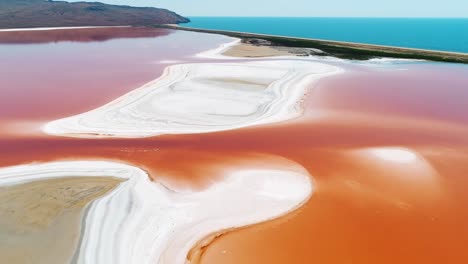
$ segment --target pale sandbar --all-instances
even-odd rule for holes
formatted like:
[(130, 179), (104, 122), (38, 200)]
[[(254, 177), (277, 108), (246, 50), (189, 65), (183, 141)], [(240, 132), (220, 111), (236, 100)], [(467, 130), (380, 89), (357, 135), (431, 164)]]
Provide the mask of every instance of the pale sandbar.
[(84, 211), (88, 204), (111, 191), (120, 183), (120, 179), (109, 177), (66, 177), (31, 181), (12, 185), (0, 186), (0, 262), (13, 264), (18, 263), (55, 264), (70, 263), (79, 243), (81, 227), (81, 221), (84, 215)]
[[(119, 178), (125, 181), (118, 185), (113, 191), (91, 203), (83, 220), (83, 227), (78, 247), (73, 257), (75, 263), (109, 263), (120, 264), (137, 263), (141, 264), (150, 263), (185, 263), (191, 248), (204, 238), (214, 233), (265, 221), (284, 215), (297, 208), (307, 201), (312, 192), (311, 178), (304, 169), (272, 169), (240, 168), (226, 172), (223, 180), (203, 190), (183, 190), (171, 189), (159, 183), (150, 181), (148, 175), (141, 169), (132, 166), (114, 162), (96, 161), (79, 161), (67, 162), (57, 162), (9, 167), (0, 169), (0, 185), (7, 190), (18, 184), (31, 184), (26, 182), (49, 179), (58, 184), (71, 175), (81, 175), (85, 177), (102, 177)], [(58, 194), (56, 198), (64, 201), (49, 201), (41, 196), (35, 206), (29, 207), (39, 219), (50, 219), (46, 216), (56, 214), (56, 210), (48, 210), (44, 212), (36, 207), (51, 204), (58, 208), (80, 206), (85, 204)], [(47, 193), (44, 197), (52, 197), (54, 193), (69, 192), (61, 186), (58, 191)], [(22, 217), (10, 218), (15, 225), (22, 223)], [(20, 213), (28, 222), (35, 217)], [(5, 195), (18, 190), (10, 189)], [(55, 254), (55, 250), (51, 247), (50, 254)], [(42, 220), (36, 225), (43, 226)], [(63, 236), (56, 241), (62, 242)], [(45, 188), (54, 188), (46, 184)]]

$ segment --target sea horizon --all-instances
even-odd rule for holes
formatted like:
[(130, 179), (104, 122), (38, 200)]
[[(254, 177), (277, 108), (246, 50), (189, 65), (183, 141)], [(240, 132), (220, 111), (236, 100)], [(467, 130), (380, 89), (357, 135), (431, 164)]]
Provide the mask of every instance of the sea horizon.
[(340, 41), (410, 48), (454, 52), (468, 53), (468, 34), (463, 35), (462, 32), (468, 32), (468, 18), (440, 18), (418, 17), (381, 17), (377, 18), (367, 17), (275, 17), (259, 16), (255, 17), (203, 16), (188, 16), (192, 21), (184, 25), (188, 27), (206, 29), (236, 31), (263, 34)]
[(185, 17), (190, 18), (224, 18), (222, 17), (231, 18), (313, 18), (334, 18), (332, 19), (339, 18), (344, 18), (349, 19), (347, 18), (364, 19), (418, 19), (444, 19), (457, 20), (459, 19), (464, 20), (468, 20), (468, 17), (374, 17), (370, 16), (366, 17), (340, 16), (224, 16), (226, 15), (220, 16), (197, 16), (199, 15), (192, 16), (188, 15)]

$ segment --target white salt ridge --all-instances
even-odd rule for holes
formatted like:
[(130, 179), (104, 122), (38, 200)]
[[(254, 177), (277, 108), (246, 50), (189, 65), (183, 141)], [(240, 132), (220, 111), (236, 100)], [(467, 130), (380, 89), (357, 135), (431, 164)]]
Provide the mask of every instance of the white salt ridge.
[(364, 63), (383, 64), (397, 64), (411, 63), (420, 62), (424, 62), (427, 60), (417, 59), (412, 59), (398, 58), (394, 58), (376, 57), (378, 58), (374, 58), (366, 60), (360, 63)]
[(227, 174), (225, 180), (202, 191), (195, 191), (188, 193), (181, 193), (149, 180), (148, 175), (141, 169), (120, 163), (99, 161), (74, 161), (72, 162), (58, 162), (17, 166), (0, 169), (0, 185), (4, 186), (18, 183), (51, 178), (77, 176), (108, 176), (128, 179), (109, 194), (92, 203), (85, 218), (80, 246), (75, 258), (77, 263), (89, 264), (93, 263), (136, 264), (156, 263), (161, 264), (187, 263), (187, 256), (190, 250), (197, 242), (214, 233), (229, 229), (266, 221), (286, 214), (302, 205), (312, 194), (312, 185), (309, 177), (305, 171), (291, 170), (277, 170), (255, 169), (239, 170)]
[(160, 60), (162, 61), (157, 61), (153, 63), (155, 64), (174, 64), (179, 63), (182, 61), (174, 60)]
[(144, 137), (168, 134), (200, 133), (227, 130), (256, 125), (274, 123), (297, 117), (302, 112), (298, 104), (309, 87), (319, 79), (342, 71), (338, 67), (306, 60), (286, 60), (251, 61), (247, 62), (186, 64), (169, 66), (160, 78), (141, 87), (99, 108), (82, 114), (50, 122), (43, 127), (44, 132), (54, 135), (82, 137)]

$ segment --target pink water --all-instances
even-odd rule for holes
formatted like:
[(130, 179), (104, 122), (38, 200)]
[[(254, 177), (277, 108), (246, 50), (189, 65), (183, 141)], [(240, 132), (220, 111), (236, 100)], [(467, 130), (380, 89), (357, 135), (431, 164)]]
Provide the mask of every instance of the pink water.
[[(373, 66), (345, 65), (347, 73), (320, 81), (309, 93), (304, 104), (305, 112), (302, 118), (279, 124), (206, 134), (167, 136), (142, 139), (75, 139), (24, 133), (21, 127), (0, 134), (0, 166), (63, 159), (112, 159), (134, 164), (147, 170), (153, 179), (201, 187), (219, 179), (226, 168), (242, 165), (271, 166), (275, 164), (293, 162), (304, 166), (313, 177), (316, 189), (311, 199), (299, 210), (281, 219), (231, 232), (219, 238), (203, 251), (200, 263), (438, 263), (468, 263), (468, 254), (465, 248), (468, 243), (468, 179), (465, 175), (468, 171), (468, 66), (444, 64), (416, 63), (388, 66)], [(212, 48), (227, 40), (222, 36), (159, 30), (130, 38), (112, 38), (107, 31), (106, 41), (89, 41), (89, 32), (80, 37), (74, 37), (73, 41), (47, 42), (32, 39), (30, 44), (0, 44), (2, 59), (0, 71), (0, 122), (7, 125), (26, 121), (39, 122), (82, 112), (103, 104), (159, 76), (166, 65), (160, 61), (201, 62), (192, 55), (197, 52)], [(414, 154), (413, 158), (404, 162), (381, 159), (372, 150), (403, 149)]]

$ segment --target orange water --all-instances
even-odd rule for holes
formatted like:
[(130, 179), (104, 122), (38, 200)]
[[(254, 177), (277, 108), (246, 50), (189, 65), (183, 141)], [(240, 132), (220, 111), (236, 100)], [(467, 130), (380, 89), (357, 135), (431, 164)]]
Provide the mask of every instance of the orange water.
[[(302, 208), (280, 219), (235, 231), (219, 237), (203, 253), (200, 263), (468, 263), (468, 253), (464, 248), (468, 241), (468, 194), (465, 190), (468, 182), (468, 100), (468, 67), (445, 64), (418, 64), (368, 67), (346, 65), (347, 73), (320, 81), (308, 94), (304, 104), (304, 115), (298, 119), (279, 124), (214, 133), (154, 137), (145, 139), (77, 139), (47, 136), (10, 125), (19, 122), (48, 120), (89, 109), (159, 75), (164, 65), (148, 63), (155, 60), (169, 60), (198, 61), (187, 55), (196, 50), (214, 47), (226, 39), (210, 36), (208, 40), (185, 33), (163, 32), (164, 36), (138, 39), (111, 40), (101, 43), (71, 43), (78, 45), (92, 45), (81, 48), (84, 53), (92, 51), (91, 47), (111, 50), (102, 59), (102, 63), (90, 63), (100, 57), (96, 54), (72, 53), (70, 60), (79, 60), (83, 55), (89, 64), (72, 65), (52, 45), (46, 61), (53, 61), (57, 71), (45, 70), (33, 63), (27, 67), (20, 63), (22, 56), (10, 57), (16, 71), (23, 65), (26, 71), (16, 75), (0, 71), (3, 129), (0, 138), (0, 167), (36, 161), (72, 159), (112, 159), (134, 164), (147, 170), (154, 179), (170, 184), (186, 185), (201, 188), (221, 178), (224, 170), (238, 166), (273, 166), (297, 164), (307, 169), (313, 178), (315, 189), (313, 196)], [(135, 50), (133, 56), (125, 54), (143, 42), (152, 43), (147, 49)], [(30, 53), (40, 57), (34, 49), (45, 48), (20, 44), (17, 49), (28, 48)], [(70, 82), (74, 75), (62, 69), (70, 66), (79, 77)], [(390, 151), (399, 151), (396, 159), (382, 155)], [(167, 50), (153, 54), (152, 44)], [(122, 75), (118, 74), (119, 60), (126, 69)], [(184, 38), (194, 44), (189, 48), (180, 42)], [(6, 83), (17, 85), (13, 92), (7, 89)], [(46, 78), (32, 79), (35, 73)], [(54, 76), (63, 76), (59, 84)], [(159, 39), (167, 42), (155, 44)]]

